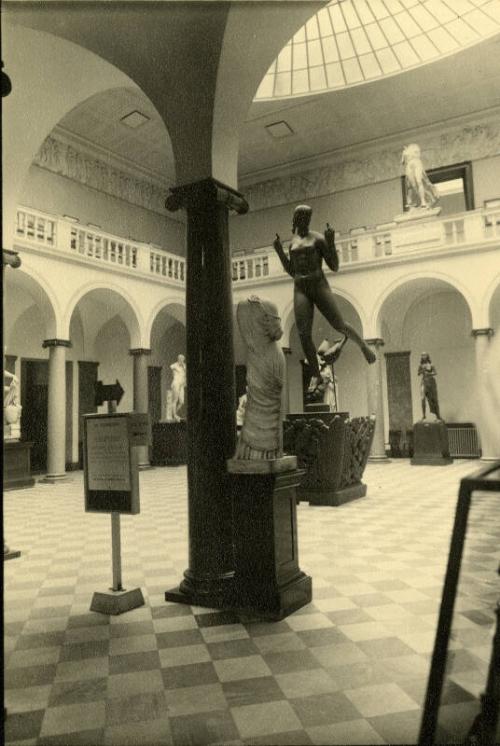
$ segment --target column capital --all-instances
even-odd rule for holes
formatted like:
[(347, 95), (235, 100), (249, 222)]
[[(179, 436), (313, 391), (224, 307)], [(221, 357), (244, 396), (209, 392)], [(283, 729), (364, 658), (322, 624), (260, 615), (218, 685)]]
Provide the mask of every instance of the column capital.
[(135, 348), (129, 350), (129, 354), (133, 356), (148, 355), (152, 354), (151, 353), (151, 349), (147, 348)]
[(368, 338), (370, 339), (365, 339), (366, 344), (378, 347), (384, 346), (385, 344), (384, 340), (381, 338)]
[(490, 337), (494, 335), (494, 329), (490, 327), (484, 327), (486, 328), (472, 329), (471, 334), (474, 337), (485, 336)]
[(285, 355), (291, 355), (292, 353), (292, 349), (289, 347), (282, 346), (282, 350)]
[(42, 346), (43, 348), (58, 347), (62, 347), (71, 348), (72, 344), (70, 340), (58, 339), (57, 337), (52, 339), (48, 339), (43, 341)]
[(201, 209), (207, 204), (215, 202), (225, 206), (239, 214), (244, 214), (248, 212), (249, 206), (241, 193), (211, 177), (193, 183), (176, 187), (170, 189), (171, 194), (167, 198), (165, 202), (166, 209), (170, 211), (176, 211), (181, 208), (189, 209), (190, 207)]
[(15, 269), (21, 266), (21, 259), (16, 251), (11, 250), (7, 249), (2, 249), (2, 262), (3, 266), (9, 266)]

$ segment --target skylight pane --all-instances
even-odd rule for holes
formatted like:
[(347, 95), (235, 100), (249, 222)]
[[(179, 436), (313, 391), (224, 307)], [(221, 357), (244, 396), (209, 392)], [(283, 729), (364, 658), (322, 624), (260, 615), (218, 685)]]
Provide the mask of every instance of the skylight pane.
[(417, 64), (420, 61), (414, 50), (411, 46), (407, 40), (401, 43), (394, 45), (393, 49), (400, 62), (402, 67), (410, 67)]
[(323, 8), (323, 9), (319, 11), (318, 16), (319, 27), (321, 36), (328, 36), (332, 34), (332, 29), (330, 20), (330, 16), (327, 8)]
[(400, 65), (391, 48), (387, 47), (387, 48), (377, 51), (376, 55), (384, 73), (389, 74), (401, 69), (401, 65)]
[(302, 44), (293, 44), (293, 68), (294, 70), (306, 68), (307, 64), (306, 43)]
[(303, 93), (309, 91), (309, 79), (307, 70), (295, 70), (293, 73), (293, 94)]
[(325, 69), (322, 65), (319, 67), (314, 67), (310, 68), (309, 72), (310, 76), (310, 82), (311, 90), (322, 90), (327, 87), (327, 83)]
[(395, 44), (404, 40), (404, 36), (401, 31), (392, 18), (387, 18), (380, 21), (381, 28), (388, 40), (391, 44)]
[(276, 75), (275, 88), (275, 96), (285, 96), (291, 94), (291, 75), (290, 71), (285, 73), (279, 73)]
[(466, 44), (470, 43), (478, 38), (478, 34), (466, 23), (461, 19), (458, 18), (447, 25), (449, 32), (462, 44)]
[(445, 4), (449, 6), (459, 17), (466, 13), (472, 10), (474, 6), (467, 0), (452, 0), (452, 2), (449, 0), (444, 0)]
[(427, 36), (423, 34), (412, 38), (412, 44), (416, 52), (424, 62), (425, 61), (429, 60), (439, 55), (439, 52)]
[(323, 64), (323, 56), (321, 47), (321, 43), (318, 39), (314, 41), (308, 42), (308, 52), (309, 66), (315, 66)]
[(343, 11), (344, 19), (349, 29), (359, 28), (361, 24), (359, 18), (352, 5), (351, 0), (347, 0), (346, 2), (342, 3), (341, 10)]
[(492, 20), (488, 16), (484, 14), (482, 10), (476, 9), (471, 12), (466, 14), (465, 19), (479, 34), (484, 35), (488, 35), (492, 30)]
[(381, 20), (379, 19), (386, 18), (389, 14), (387, 8), (378, 0), (368, 0), (369, 6), (372, 12), (376, 19)]
[(388, 42), (386, 38), (382, 32), (378, 24), (370, 24), (365, 27), (366, 31), (372, 46), (375, 50), (384, 48), (388, 46)]
[(317, 39), (319, 38), (318, 24), (316, 14), (306, 23), (306, 35), (308, 40)]
[(331, 63), (326, 65), (326, 70), (328, 83), (329, 87), (333, 88), (340, 87), (345, 85), (345, 80), (343, 72), (340, 63)]
[(382, 73), (380, 66), (374, 54), (372, 53), (368, 54), (362, 55), (358, 58), (365, 78), (368, 79), (380, 76)]
[(277, 62), (277, 71), (282, 72), (291, 69), (291, 57), (292, 59), (291, 50), (291, 45), (287, 45), (281, 52), (278, 57)]
[(338, 5), (330, 6), (332, 5), (328, 6), (331, 18), (332, 25), (335, 35), (346, 30), (346, 26), (343, 15), (340, 10)]
[(305, 28), (303, 25), (296, 33), (293, 38), (293, 42), (296, 43), (302, 43), (306, 41), (305, 32)]
[(413, 19), (409, 14), (408, 11), (404, 11), (401, 13), (397, 14), (396, 19), (397, 22), (408, 39), (412, 37), (422, 32)]
[(337, 62), (339, 60), (339, 56), (335, 40), (333, 37), (327, 37), (322, 40), (323, 46), (323, 51), (325, 63)]
[(485, 12), (500, 25), (500, 4), (495, 0), (491, 0), (483, 6), (483, 11)]
[(439, 50), (442, 53), (447, 53), (458, 47), (457, 41), (452, 38), (445, 28), (441, 27), (429, 31), (428, 35), (431, 40)]
[(357, 58), (354, 58), (344, 61), (343, 65), (346, 78), (347, 82), (351, 84), (363, 80), (363, 75), (359, 64)]
[(411, 9), (410, 12), (415, 20), (423, 31), (427, 31), (437, 26), (438, 22), (434, 16), (430, 14), (428, 10), (423, 6), (418, 5)]
[(263, 79), (258, 89), (255, 97), (256, 99), (263, 98), (269, 98), (273, 96), (274, 82), (274, 74), (272, 75), (266, 75)]
[(353, 47), (348, 33), (337, 34), (337, 42), (340, 54), (341, 59), (345, 59), (350, 58), (355, 56), (355, 52)]
[(426, 8), (441, 24), (445, 24), (456, 18), (456, 13), (452, 12), (449, 7), (445, 6), (442, 0), (427, 0), (424, 4)]
[(399, 0), (384, 0), (384, 2), (386, 6), (390, 13), (394, 15), (394, 14), (398, 13), (403, 10), (403, 6), (401, 4)]
[(367, 4), (366, 0), (353, 0), (359, 17), (363, 24), (367, 24), (374, 21), (374, 17), (372, 13)]
[(372, 51), (372, 49), (365, 32), (362, 28), (358, 28), (351, 31), (351, 35), (356, 51), (358, 55), (364, 54)]

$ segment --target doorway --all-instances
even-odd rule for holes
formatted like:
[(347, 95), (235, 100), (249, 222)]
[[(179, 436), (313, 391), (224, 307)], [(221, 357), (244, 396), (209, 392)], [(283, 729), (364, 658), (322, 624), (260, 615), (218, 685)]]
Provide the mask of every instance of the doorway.
[(38, 473), (46, 471), (47, 463), (47, 433), (48, 411), (48, 360), (21, 359), (21, 402), (22, 406), (21, 431), (21, 439), (32, 443), (31, 454), (31, 472)]

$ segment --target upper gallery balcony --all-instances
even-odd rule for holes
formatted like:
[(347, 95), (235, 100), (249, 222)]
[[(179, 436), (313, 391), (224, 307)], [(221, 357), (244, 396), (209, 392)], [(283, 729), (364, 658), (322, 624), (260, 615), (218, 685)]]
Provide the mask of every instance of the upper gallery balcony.
[[(441, 217), (396, 223), (391, 222), (368, 229), (362, 228), (354, 229), (347, 234), (336, 234), (336, 243), (343, 271), (353, 271), (383, 263), (406, 262), (445, 254), (486, 249), (500, 244), (500, 205)], [(102, 267), (108, 271), (131, 274), (137, 277), (179, 286), (185, 283), (185, 259), (151, 244), (147, 244), (110, 234), (97, 227), (81, 224), (73, 219), (53, 215), (29, 208), (18, 208), (15, 242), (16, 248), (40, 250), (54, 257)], [(232, 278), (236, 284), (257, 284), (283, 276), (283, 269), (272, 247), (268, 246), (245, 251), (233, 251)]]

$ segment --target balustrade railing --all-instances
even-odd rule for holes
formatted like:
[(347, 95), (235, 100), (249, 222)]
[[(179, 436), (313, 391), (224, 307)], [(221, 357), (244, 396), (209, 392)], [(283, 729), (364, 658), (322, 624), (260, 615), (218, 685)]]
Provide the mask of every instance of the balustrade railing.
[[(442, 217), (389, 223), (371, 228), (357, 228), (346, 234), (337, 234), (336, 243), (341, 265), (345, 268), (370, 262), (387, 261), (396, 257), (431, 252), (435, 254), (456, 247), (460, 249), (500, 243), (500, 207), (476, 210)], [(120, 270), (183, 284), (186, 277), (186, 263), (184, 258), (155, 246), (111, 235), (94, 226), (85, 226), (67, 216), (59, 217), (29, 208), (18, 208), (15, 234), (17, 241), (71, 254), (87, 262), (103, 264)], [(283, 274), (282, 266), (272, 247), (263, 247), (256, 250), (233, 254), (231, 265), (233, 283), (251, 284)]]

